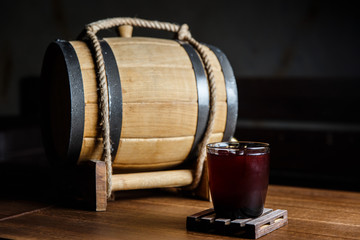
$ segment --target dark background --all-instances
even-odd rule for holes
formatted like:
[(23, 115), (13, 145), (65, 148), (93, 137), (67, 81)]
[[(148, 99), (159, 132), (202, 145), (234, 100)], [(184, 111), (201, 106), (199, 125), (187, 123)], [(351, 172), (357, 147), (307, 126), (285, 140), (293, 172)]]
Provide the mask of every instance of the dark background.
[[(48, 44), (57, 38), (71, 40), (76, 38), (86, 23), (105, 18), (123, 16), (181, 23), (187, 23), (196, 39), (219, 47), (228, 56), (236, 75), (239, 93), (239, 117), (235, 136), (240, 140), (268, 141), (272, 146), (271, 183), (351, 190), (360, 191), (360, 178), (357, 173), (360, 168), (359, 146), (360, 140), (360, 118), (358, 112), (360, 101), (360, 36), (359, 32), (360, 18), (354, 1), (291, 1), (257, 0), (235, 1), (114, 1), (108, 0), (98, 1), (46, 0), (40, 1), (2, 1), (0, 19), (2, 25), (0, 35), (0, 167), (2, 173), (18, 169), (11, 175), (34, 177), (30, 172), (41, 172), (48, 167), (44, 155), (39, 128), (39, 98), (41, 94), (39, 80), (43, 55)], [(134, 35), (150, 35), (154, 33), (135, 29)]]

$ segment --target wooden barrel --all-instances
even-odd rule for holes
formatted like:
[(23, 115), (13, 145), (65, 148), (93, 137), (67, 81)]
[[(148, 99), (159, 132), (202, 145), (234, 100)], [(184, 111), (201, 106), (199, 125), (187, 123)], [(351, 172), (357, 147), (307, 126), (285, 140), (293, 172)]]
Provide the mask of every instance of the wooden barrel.
[[(113, 169), (121, 171), (137, 171), (167, 169), (175, 167), (196, 154), (196, 148), (205, 131), (209, 113), (209, 89), (205, 71), (199, 55), (189, 44), (177, 41), (152, 38), (135, 37), (131, 38), (107, 38), (100, 41), (104, 57), (109, 97), (110, 124), (113, 161)], [(99, 93), (92, 54), (85, 42), (57, 40), (49, 45), (44, 58), (42, 73), (44, 92), (44, 136), (46, 148), (51, 159), (59, 163), (77, 163), (88, 159), (100, 160), (103, 149), (101, 130), (99, 124)], [(232, 136), (236, 126), (238, 102), (236, 83), (231, 67), (225, 55), (218, 49), (209, 45), (207, 50), (215, 70), (217, 93), (217, 110), (215, 118), (215, 127), (210, 141), (228, 141)]]

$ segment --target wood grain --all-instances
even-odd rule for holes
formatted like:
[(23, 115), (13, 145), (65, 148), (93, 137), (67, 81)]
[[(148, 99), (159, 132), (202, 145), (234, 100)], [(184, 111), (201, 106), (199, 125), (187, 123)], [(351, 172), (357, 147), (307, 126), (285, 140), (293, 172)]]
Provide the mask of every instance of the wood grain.
[(171, 67), (180, 68), (191, 68), (191, 63), (185, 51), (179, 44), (175, 45), (165, 44), (141, 43), (137, 43), (136, 38), (132, 38), (132, 42), (127, 42), (127, 44), (113, 44), (124, 41), (120, 38), (109, 38), (105, 39), (112, 49), (119, 68), (120, 69), (123, 67), (151, 67), (155, 68), (159, 67), (164, 68), (164, 67), (173, 68)]
[(159, 188), (164, 188), (184, 186), (191, 184), (193, 180), (193, 178), (191, 170), (168, 170), (166, 171), (160, 171), (140, 173), (116, 174), (112, 175), (112, 191), (119, 191), (140, 189)]
[(279, 210), (279, 209), (260, 217), (246, 223), (246, 231), (249, 231), (251, 237), (256, 239), (261, 237), (272, 232), (273, 231), (284, 226), (288, 223), (287, 215), (287, 211), (285, 210)]
[[(121, 138), (149, 138), (170, 137), (193, 136), (195, 135), (197, 123), (197, 115), (198, 107), (197, 103), (185, 102), (159, 102), (155, 103), (123, 103), (123, 121), (121, 133)], [(98, 105), (94, 104), (85, 104), (85, 122), (84, 137), (101, 137), (101, 132), (99, 126), (99, 114)], [(225, 131), (227, 107), (225, 102), (217, 103), (217, 104), (217, 113), (215, 119), (214, 133), (220, 133)]]
[(216, 216), (216, 213), (212, 207), (210, 209), (196, 213), (187, 217), (186, 224), (186, 228), (191, 231), (198, 232), (211, 233), (217, 235), (226, 235), (238, 237), (242, 237), (254, 239), (257, 239), (278, 229), (284, 226), (288, 223), (287, 210), (282, 210), (278, 209), (274, 211), (271, 209), (265, 208), (261, 216), (254, 218), (240, 218), (238, 219), (222, 218)]
[(172, 102), (168, 103), (123, 103), (123, 121), (121, 137), (124, 138), (149, 138), (170, 137), (193, 136), (195, 135), (197, 120), (197, 103), (189, 103)]
[[(195, 233), (186, 231), (186, 217), (190, 215), (212, 207), (210, 202), (177, 196), (169, 193), (153, 191), (129, 191), (119, 192), (117, 200), (108, 203), (108, 211), (99, 213), (59, 207), (53, 207), (17, 217), (0, 222), (0, 237), (12, 239), (47, 239), (52, 238), (69, 239), (158, 239), (235, 239), (231, 237), (202, 233)], [(360, 222), (353, 216), (360, 215), (360, 193), (277, 186), (269, 186), (266, 207), (276, 209), (284, 205), (288, 211), (289, 224), (261, 238), (265, 240), (270, 239), (292, 239), (296, 240), (301, 239), (360, 239)], [(351, 207), (354, 215), (349, 215)], [(303, 198), (308, 204), (302, 203)], [(25, 205), (32, 203), (21, 203)], [(324, 203), (321, 209), (318, 208)], [(313, 215), (318, 216), (313, 219)], [(338, 206), (339, 202), (343, 205)]]
[(25, 200), (16, 200), (0, 199), (0, 222), (9, 219), (29, 213), (32, 213), (37, 211), (40, 209), (44, 209), (49, 207), (51, 205), (44, 203), (35, 201)]
[[(161, 138), (139, 139), (124, 138), (120, 140), (120, 147), (114, 160), (113, 167), (119, 170), (125, 170), (129, 171), (136, 170), (147, 170), (164, 169), (176, 166), (183, 162), (184, 159), (188, 156), (194, 139), (194, 137), (191, 136), (187, 137)], [(82, 150), (79, 161), (85, 161), (90, 159), (97, 160), (101, 160), (102, 149), (103, 147), (101, 138), (84, 138)], [(209, 142), (214, 142), (221, 141), (223, 134), (221, 133), (213, 133)], [(185, 148), (189, 151), (184, 151)]]
[[(193, 141), (193, 136), (188, 136), (190, 137), (166, 138), (136, 139), (120, 139), (120, 147), (115, 157), (113, 165), (114, 168), (131, 170), (152, 169), (162, 169), (172, 167), (178, 165), (186, 158), (189, 152)], [(80, 162), (89, 159), (94, 159), (98, 160), (101, 159), (102, 149), (102, 139), (98, 138), (85, 138), (83, 149), (86, 149), (85, 153), (81, 155)], [(185, 149), (189, 150), (186, 153)]]
[[(189, 155), (196, 130), (198, 114), (196, 81), (190, 58), (181, 45), (175, 41), (151, 38), (109, 38), (105, 39), (112, 49), (116, 60), (121, 80), (123, 107), (122, 111), (123, 115), (120, 144), (119, 149), (114, 161), (114, 168), (139, 169), (160, 169), (172, 167), (181, 163)], [(100, 160), (102, 152), (102, 145), (101, 132), (99, 126), (98, 93), (96, 79), (95, 68), (90, 51), (84, 42), (75, 41), (71, 42), (77, 54), (82, 72), (84, 90), (85, 112), (84, 137), (79, 161), (91, 159)], [(217, 110), (215, 118), (214, 134), (221, 133), (225, 130), (227, 109), (225, 83), (219, 62), (213, 53), (207, 49), (211, 61), (215, 69), (214, 73), (217, 87)], [(220, 141), (219, 134), (210, 141)]]
[[(121, 138), (147, 138), (170, 137), (193, 136), (195, 135), (197, 120), (197, 103), (171, 103), (123, 103), (123, 121), (121, 133)], [(99, 128), (98, 105), (94, 104), (87, 104), (85, 107), (85, 126), (84, 137), (101, 137), (101, 132)]]
[(127, 103), (132, 102), (183, 102), (181, 101), (190, 102), (197, 102), (197, 98), (196, 81), (194, 72), (190, 65), (187, 67), (151, 67), (140, 65), (141, 66), (119, 67), (119, 71), (121, 80), (121, 84), (123, 92), (123, 102)]
[(119, 26), (118, 29), (119, 35), (124, 38), (128, 38), (132, 37), (133, 27), (130, 25), (122, 25), (124, 26)]
[(87, 193), (91, 195), (87, 200), (91, 210), (100, 211), (106, 211), (107, 204), (106, 183), (106, 167), (104, 161), (98, 161), (90, 160), (85, 163), (86, 167), (87, 176), (82, 176), (84, 181), (88, 180), (86, 186), (87, 184)]
[(111, 38), (106, 38), (105, 40), (109, 43), (115, 45), (122, 45), (137, 44), (141, 45), (146, 44), (163, 45), (172, 46), (176, 46), (180, 45), (176, 42), (171, 40), (160, 38), (139, 37), (138, 37), (135, 36), (131, 38), (122, 38), (120, 42), (119, 40), (120, 39), (115, 37)]

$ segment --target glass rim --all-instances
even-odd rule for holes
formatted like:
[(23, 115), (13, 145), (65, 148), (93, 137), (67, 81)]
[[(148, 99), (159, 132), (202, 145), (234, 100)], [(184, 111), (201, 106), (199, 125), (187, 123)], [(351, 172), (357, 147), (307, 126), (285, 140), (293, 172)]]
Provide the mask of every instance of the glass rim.
[(234, 150), (239, 149), (258, 150), (265, 149), (269, 149), (270, 147), (270, 143), (251, 141), (226, 141), (224, 142), (218, 142), (208, 143), (206, 146), (207, 149), (221, 150), (225, 150), (232, 149)]

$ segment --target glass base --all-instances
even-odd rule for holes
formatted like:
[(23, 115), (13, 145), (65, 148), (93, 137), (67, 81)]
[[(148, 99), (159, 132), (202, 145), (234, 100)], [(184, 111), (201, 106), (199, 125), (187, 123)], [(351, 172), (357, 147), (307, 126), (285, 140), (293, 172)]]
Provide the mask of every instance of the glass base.
[(265, 208), (262, 207), (258, 209), (240, 208), (236, 209), (227, 209), (216, 207), (214, 208), (216, 215), (216, 217), (219, 218), (242, 219), (240, 218), (255, 218), (260, 216), (263, 212), (263, 209)]

